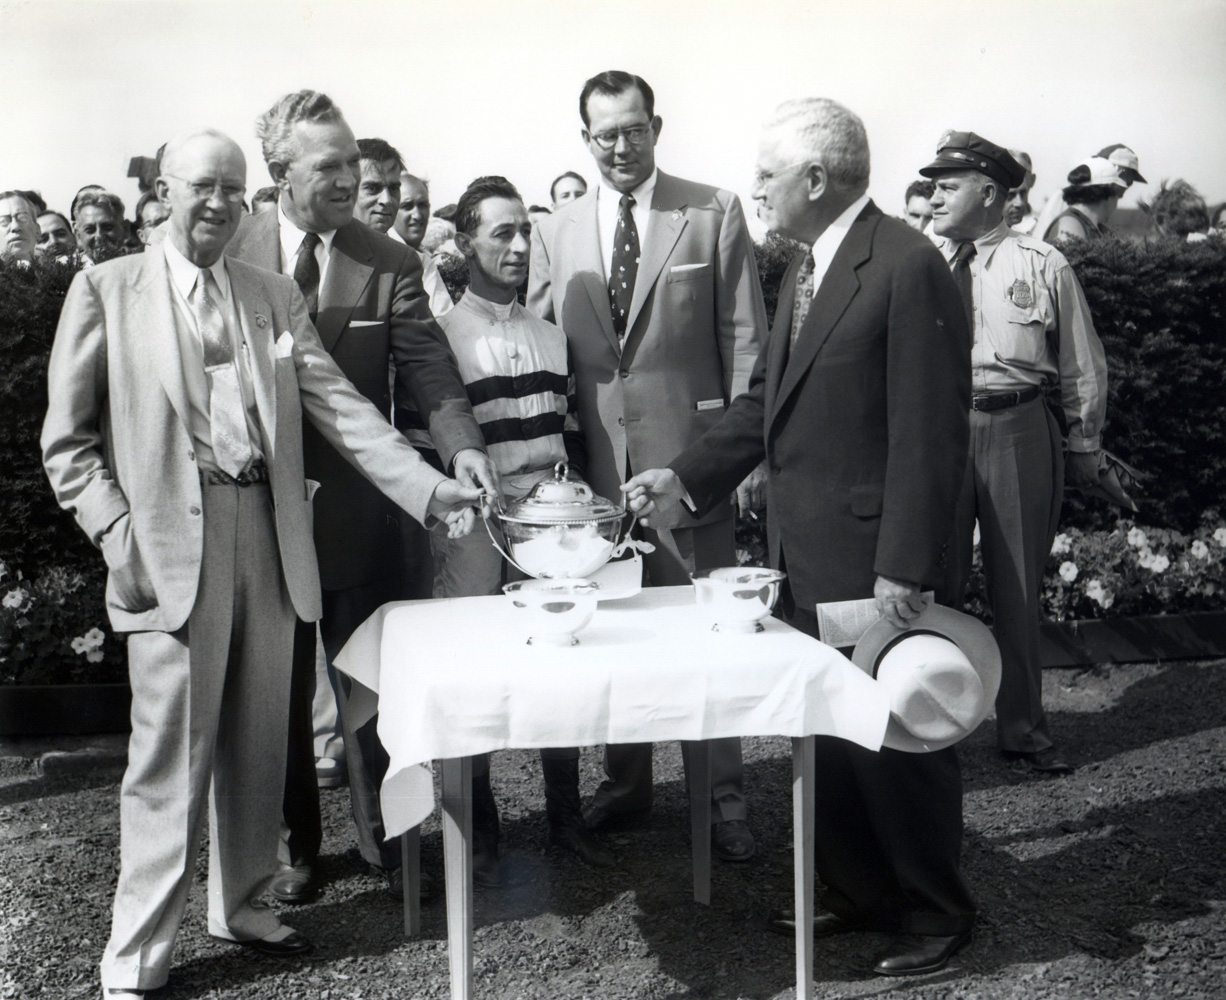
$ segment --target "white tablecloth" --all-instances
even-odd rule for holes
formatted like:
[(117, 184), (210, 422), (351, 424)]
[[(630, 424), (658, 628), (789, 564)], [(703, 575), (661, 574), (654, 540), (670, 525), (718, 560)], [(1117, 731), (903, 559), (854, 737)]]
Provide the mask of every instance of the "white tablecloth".
[(433, 783), (427, 762), (507, 748), (557, 747), (761, 735), (835, 735), (874, 750), (880, 747), (889, 715), (889, 699), (879, 686), (837, 651), (771, 618), (757, 635), (712, 631), (709, 614), (694, 604), (692, 587), (649, 588), (634, 598), (601, 604), (573, 647), (529, 646), (511, 603), (501, 596), (385, 604), (354, 633), (334, 662), (357, 683), (349, 701), (355, 727), (379, 711), (378, 731), (391, 762), (381, 791), (385, 825), (389, 838), (421, 823), (434, 809)]

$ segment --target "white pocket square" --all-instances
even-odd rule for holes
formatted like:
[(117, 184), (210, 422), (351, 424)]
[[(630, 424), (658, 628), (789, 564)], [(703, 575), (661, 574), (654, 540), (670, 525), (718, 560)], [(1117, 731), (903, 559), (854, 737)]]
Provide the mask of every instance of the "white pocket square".
[(670, 273), (674, 273), (688, 271), (708, 267), (709, 263), (696, 263), (677, 265), (670, 268)]
[(294, 343), (293, 337), (289, 331), (285, 331), (280, 336), (275, 343), (276, 358), (291, 357), (293, 349)]
[(348, 324), (349, 328), (370, 327), (383, 325), (384, 320), (351, 320)]

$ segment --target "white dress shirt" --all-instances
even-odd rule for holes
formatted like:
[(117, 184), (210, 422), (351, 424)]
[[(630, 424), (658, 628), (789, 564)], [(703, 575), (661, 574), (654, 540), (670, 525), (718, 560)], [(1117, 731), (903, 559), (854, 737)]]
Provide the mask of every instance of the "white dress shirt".
[[(622, 194), (602, 179), (597, 195), (597, 216), (599, 243), (602, 251), (604, 272), (607, 284), (611, 273), (612, 257), (619, 213), (619, 205)], [(650, 216), (651, 203), (658, 177), (658, 168), (653, 170), (649, 177), (629, 193), (636, 199), (632, 212), (638, 236), (640, 249), (645, 246)]]
[(837, 251), (847, 234), (851, 226), (869, 201), (869, 197), (866, 192), (854, 202), (829, 225), (818, 238), (811, 249), (814, 260), (813, 287), (815, 295)]

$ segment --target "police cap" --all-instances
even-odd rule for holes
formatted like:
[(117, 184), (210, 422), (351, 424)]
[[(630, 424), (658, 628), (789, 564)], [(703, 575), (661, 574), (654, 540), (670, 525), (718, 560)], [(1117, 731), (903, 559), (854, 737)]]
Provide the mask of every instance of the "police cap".
[(923, 176), (933, 177), (947, 171), (961, 171), (970, 170), (982, 173), (1010, 189), (1020, 187), (1027, 177), (1027, 170), (1015, 160), (1007, 150), (972, 132), (946, 131), (938, 141), (936, 159), (918, 172)]

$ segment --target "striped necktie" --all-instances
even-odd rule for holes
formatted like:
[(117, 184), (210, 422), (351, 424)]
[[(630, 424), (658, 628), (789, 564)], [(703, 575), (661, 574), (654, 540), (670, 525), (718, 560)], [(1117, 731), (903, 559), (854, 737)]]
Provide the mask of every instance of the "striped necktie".
[(216, 287), (211, 270), (200, 269), (190, 300), (203, 348), (205, 372), (209, 387), (209, 412), (214, 458), (220, 470), (235, 478), (243, 472), (253, 454), (248, 431), (232, 344), (222, 315), (210, 290), (210, 286)]

